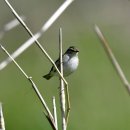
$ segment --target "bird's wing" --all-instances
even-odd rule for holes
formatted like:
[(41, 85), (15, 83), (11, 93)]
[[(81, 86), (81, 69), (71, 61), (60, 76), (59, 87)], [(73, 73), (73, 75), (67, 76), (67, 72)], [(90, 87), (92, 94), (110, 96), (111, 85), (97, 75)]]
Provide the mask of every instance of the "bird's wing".
[[(63, 59), (63, 66), (64, 64), (65, 63), (69, 60), (69, 56), (65, 54), (64, 53), (62, 57)], [(55, 62), (56, 65), (59, 70), (60, 66), (59, 57)], [(54, 66), (53, 65), (50, 71), (51, 72), (56, 72), (56, 70)]]
[[(58, 58), (55, 63), (58, 69), (59, 69), (60, 63), (59, 62), (59, 58)], [(53, 65), (50, 71), (50, 72), (54, 71), (52, 72), (56, 72), (56, 70), (54, 66)]]

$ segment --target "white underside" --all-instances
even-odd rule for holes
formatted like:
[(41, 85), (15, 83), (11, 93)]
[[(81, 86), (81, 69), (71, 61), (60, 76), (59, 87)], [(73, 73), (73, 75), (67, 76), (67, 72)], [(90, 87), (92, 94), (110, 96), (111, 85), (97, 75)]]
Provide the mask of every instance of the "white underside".
[(65, 58), (67, 61), (66, 60), (63, 64), (63, 68), (64, 72), (63, 72), (65, 77), (66, 76), (67, 76), (72, 73), (77, 69), (79, 62), (78, 56), (76, 56), (72, 57), (72, 58), (68, 60), (68, 58), (66, 57), (62, 57)]

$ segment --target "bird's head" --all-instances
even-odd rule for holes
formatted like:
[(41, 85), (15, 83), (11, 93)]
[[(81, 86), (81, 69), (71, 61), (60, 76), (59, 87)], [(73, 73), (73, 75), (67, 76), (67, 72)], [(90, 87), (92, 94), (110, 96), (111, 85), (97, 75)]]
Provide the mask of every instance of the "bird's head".
[(71, 46), (67, 49), (66, 54), (68, 54), (73, 55), (78, 54), (79, 50), (74, 46)]

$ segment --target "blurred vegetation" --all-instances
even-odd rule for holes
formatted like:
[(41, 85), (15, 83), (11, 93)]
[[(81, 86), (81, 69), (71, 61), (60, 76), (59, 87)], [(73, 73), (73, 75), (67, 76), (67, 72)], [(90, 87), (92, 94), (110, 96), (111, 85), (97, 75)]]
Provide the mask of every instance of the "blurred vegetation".
[[(72, 4), (43, 36), (39, 40), (55, 61), (58, 55), (57, 47), (58, 49), (58, 31), (61, 26), (63, 30), (63, 41), (64, 51), (69, 45), (74, 45), (78, 47), (80, 51), (79, 55), (80, 59), (80, 64), (78, 70), (72, 75), (66, 78), (69, 83), (70, 96), (71, 100), (71, 110), (68, 130), (117, 130), (130, 130), (130, 97), (116, 73), (106, 55), (94, 31), (94, 24), (98, 25), (104, 33), (117, 59), (129, 80), (130, 82), (130, 68), (129, 70), (130, 62), (130, 43), (129, 45), (130, 37), (130, 14), (129, 16), (130, 8), (130, 0), (80, 0), (81, 1), (76, 0)], [(30, 130), (47, 130), (51, 129), (43, 113), (42, 107), (34, 93), (29, 83), (12, 62), (4, 69), (0, 73), (0, 100), (3, 104), (3, 108), (7, 130)], [(17, 61), (26, 72), (28, 75), (32, 76), (46, 101), (51, 108), (52, 106), (52, 96), (56, 96), (57, 107), (59, 107), (59, 98), (58, 91), (59, 81), (56, 77), (47, 82), (42, 76), (47, 73), (51, 66), (49, 62), (40, 51), (35, 44), (34, 44), (21, 55), (17, 59)], [(20, 15), (23, 14), (27, 17), (26, 23), (35, 34), (40, 28), (60, 5), (61, 5), (63, 1), (56, 0), (52, 2), (51, 0), (24, 0), (20, 1), (16, 0), (10, 0), (11, 3)], [(6, 48), (11, 53), (30, 37), (29, 36), (21, 25), (5, 35), (1, 42)], [(0, 29), (6, 23), (15, 18), (3, 1), (0, 1)], [(0, 62), (7, 57), (0, 49)], [(58, 118), (60, 121), (60, 114)]]

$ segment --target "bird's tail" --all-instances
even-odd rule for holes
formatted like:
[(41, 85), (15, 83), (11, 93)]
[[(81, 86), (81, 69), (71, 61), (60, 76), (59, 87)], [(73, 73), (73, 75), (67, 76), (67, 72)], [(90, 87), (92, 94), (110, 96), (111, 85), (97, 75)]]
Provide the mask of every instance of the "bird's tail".
[(44, 78), (48, 80), (53, 76), (49, 73), (49, 74), (44, 75), (43, 78)]

